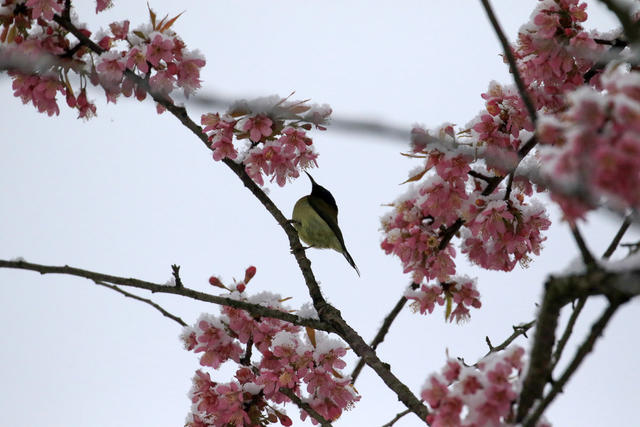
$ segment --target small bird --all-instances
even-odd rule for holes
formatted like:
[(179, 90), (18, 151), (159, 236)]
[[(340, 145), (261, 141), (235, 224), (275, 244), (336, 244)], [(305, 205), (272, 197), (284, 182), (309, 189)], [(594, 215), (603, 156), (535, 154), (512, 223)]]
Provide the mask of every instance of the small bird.
[(334, 198), (328, 190), (317, 184), (310, 174), (305, 171), (311, 182), (312, 186), (311, 194), (303, 197), (297, 201), (294, 207), (292, 215), (292, 222), (299, 235), (300, 239), (310, 247), (321, 248), (330, 248), (342, 253), (349, 263), (356, 271), (359, 276), (360, 272), (353, 259), (347, 250), (341, 231), (338, 225), (338, 208)]

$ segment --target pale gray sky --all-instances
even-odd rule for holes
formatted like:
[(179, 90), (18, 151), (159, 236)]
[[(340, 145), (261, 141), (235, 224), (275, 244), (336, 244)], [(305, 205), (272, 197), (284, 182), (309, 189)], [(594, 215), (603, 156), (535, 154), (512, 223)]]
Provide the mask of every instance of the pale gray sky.
[[(59, 117), (49, 118), (11, 96), (9, 79), (0, 79), (3, 100), (0, 169), (0, 256), (53, 265), (66, 265), (164, 283), (170, 276), (170, 264), (181, 264), (183, 281), (190, 287), (212, 292), (207, 280), (210, 275), (240, 278), (249, 264), (258, 268), (248, 291), (271, 290), (293, 298), (290, 305), (297, 308), (309, 299), (283, 233), (272, 218), (224, 165), (212, 161), (209, 151), (170, 115), (157, 115), (153, 104), (123, 100), (116, 105), (105, 105), (98, 91), (98, 117), (86, 123), (75, 119), (75, 113), (62, 106)], [(492, 80), (511, 84), (496, 38), (478, 1), (316, 2), (280, 1), (211, 2), (154, 0), (151, 5), (159, 15), (186, 12), (173, 27), (192, 50), (198, 48), (208, 59), (203, 75), (203, 93), (234, 98), (296, 93), (295, 97), (331, 104), (336, 117), (377, 119), (403, 127), (418, 122), (432, 128), (446, 121), (464, 125), (483, 107), (480, 95)], [(180, 328), (149, 307), (81, 279), (0, 269), (0, 322), (4, 328), (0, 359), (0, 426), (182, 426), (190, 405), (186, 395), (199, 360), (178, 341)], [(402, 190), (398, 185), (415, 164), (400, 155), (407, 145), (370, 135), (347, 134), (330, 129), (311, 133), (320, 154), (315, 180), (332, 191), (340, 206), (340, 220), (347, 244), (363, 275), (359, 279), (340, 254), (328, 251), (307, 252), (326, 296), (368, 341), (409, 282), (398, 261), (380, 251), (379, 217)], [(549, 232), (545, 251), (527, 270), (491, 274), (461, 263), (460, 272), (477, 276), (483, 304), (466, 325), (446, 324), (440, 309), (426, 317), (404, 311), (378, 353), (416, 394), (428, 375), (444, 365), (446, 353), (473, 361), (486, 352), (485, 335), (498, 344), (512, 332), (511, 325), (532, 320), (546, 273), (562, 270), (577, 253), (566, 226), (558, 222)], [(633, 425), (639, 403), (636, 332), (629, 326), (638, 323), (640, 307), (633, 301), (617, 313), (604, 337), (547, 414), (555, 426)], [(356, 385), (363, 398), (337, 425), (369, 426), (382, 425), (403, 409), (372, 372), (366, 369)], [(115, 7), (97, 17), (93, 14), (94, 2), (83, 2), (78, 15), (94, 29), (115, 20), (130, 19), (133, 26), (148, 21), (146, 2), (115, 0)], [(507, 34), (512, 39), (537, 2), (492, 1)], [(584, 233), (593, 252), (601, 253), (620, 222), (612, 217), (592, 215)], [(152, 297), (191, 323), (204, 311), (217, 312), (217, 307), (166, 296)], [(270, 185), (270, 196), (286, 214), (310, 186), (306, 178), (282, 188)], [(587, 26), (608, 31), (614, 22), (605, 10), (592, 8)], [(581, 339), (604, 304), (589, 303), (575, 335)], [(397, 426), (421, 425), (414, 416), (406, 416)], [(295, 407), (289, 407), (288, 414), (300, 425)], [(202, 109), (188, 108), (193, 119), (198, 119)]]

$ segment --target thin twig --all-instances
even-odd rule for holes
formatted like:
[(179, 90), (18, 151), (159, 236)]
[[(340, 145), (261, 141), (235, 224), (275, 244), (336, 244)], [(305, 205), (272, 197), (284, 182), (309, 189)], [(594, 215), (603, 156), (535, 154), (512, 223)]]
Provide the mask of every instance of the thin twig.
[(154, 293), (165, 293), (183, 296), (197, 300), (231, 307), (247, 311), (254, 316), (273, 318), (295, 324), (329, 332), (334, 332), (333, 328), (325, 322), (314, 319), (300, 317), (292, 314), (251, 303), (204, 293), (185, 287), (168, 286), (132, 278), (127, 278), (99, 273), (68, 266), (50, 266), (30, 263), (25, 261), (12, 261), (0, 260), (0, 268), (10, 268), (34, 271), (44, 274), (63, 274), (85, 278), (97, 282), (102, 282), (148, 290)]
[(582, 296), (584, 297), (579, 298), (577, 303), (574, 308), (573, 311), (561, 338), (558, 342), (555, 350), (552, 357), (551, 366), (550, 370), (552, 373), (559, 361), (566, 345), (573, 331), (573, 328), (586, 302), (587, 296)]
[(514, 332), (504, 342), (497, 346), (492, 346), (488, 336), (486, 338), (487, 343), (489, 347), (489, 351), (482, 357), (485, 358), (491, 354), (496, 352), (501, 351), (508, 347), (515, 339), (522, 335), (527, 337), (526, 333), (535, 325), (536, 321), (534, 320), (527, 323), (516, 326), (512, 326)]
[(395, 415), (395, 417), (387, 423), (381, 426), (384, 427), (389, 427), (393, 426), (396, 422), (409, 413), (411, 412), (407, 409), (407, 410), (401, 412)]
[(128, 292), (121, 289), (117, 286), (113, 285), (97, 280), (96, 279), (95, 283), (101, 286), (106, 287), (120, 293), (125, 296), (145, 303), (152, 306), (166, 317), (171, 319), (178, 323), (184, 327), (188, 326), (181, 318), (177, 316), (170, 313), (166, 310), (156, 303), (149, 299), (143, 298), (134, 294)]
[(504, 198), (505, 202), (509, 200), (512, 189), (513, 181), (515, 173), (516, 172), (511, 172), (508, 177), (508, 180)]
[[(405, 305), (407, 301), (406, 297), (402, 296), (395, 305), (394, 307), (385, 318), (378, 332), (369, 345), (373, 350), (377, 349), (377, 347), (384, 339), (389, 330), (391, 325), (397, 317)], [(364, 361), (361, 357), (358, 362), (351, 375), (351, 383), (354, 384), (364, 366)], [(417, 289), (417, 284), (411, 284), (416, 287)]]
[(597, 338), (601, 336), (608, 322), (616, 311), (625, 301), (621, 300), (618, 301), (611, 301), (607, 308), (600, 317), (597, 322), (593, 324), (589, 335), (576, 352), (573, 359), (562, 375), (553, 385), (550, 391), (539, 404), (534, 411), (523, 423), (523, 427), (534, 427), (536, 423), (544, 411), (562, 389), (567, 382), (588, 354), (592, 351)]
[(326, 426), (330, 427), (333, 425), (328, 421), (307, 403), (301, 400), (291, 389), (285, 388), (280, 388), (279, 392), (285, 395), (291, 399), (296, 406), (308, 413), (310, 416), (320, 423), (320, 425), (324, 427)]
[(179, 273), (180, 269), (179, 265), (174, 264), (172, 265), (171, 266), (172, 270), (172, 274), (175, 282), (175, 286), (180, 288), (184, 287), (184, 286), (180, 277)]
[(629, 214), (624, 220), (620, 228), (614, 237), (611, 243), (602, 256), (603, 259), (609, 259), (613, 253), (614, 253), (622, 238), (631, 224), (631, 218)]
[(518, 70), (516, 62), (510, 45), (498, 21), (488, 0), (480, 0), (499, 39), (508, 62), (517, 88), (529, 115), (530, 119), (535, 129), (537, 118), (536, 110)]
[(576, 224), (570, 225), (572, 234), (581, 254), (583, 262), (587, 268), (587, 269), (591, 269), (597, 266), (595, 259), (587, 247), (586, 243), (581, 234)]

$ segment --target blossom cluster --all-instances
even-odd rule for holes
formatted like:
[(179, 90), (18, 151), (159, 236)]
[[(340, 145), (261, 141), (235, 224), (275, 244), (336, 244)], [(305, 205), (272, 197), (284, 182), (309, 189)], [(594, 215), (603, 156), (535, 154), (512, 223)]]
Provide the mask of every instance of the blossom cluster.
[[(481, 308), (480, 294), (477, 289), (475, 280), (465, 276), (454, 276), (447, 282), (434, 285), (422, 284), (419, 289), (412, 289), (411, 287), (406, 291), (404, 296), (409, 300), (413, 301), (412, 306), (422, 314), (431, 313), (434, 309), (436, 305), (442, 306), (446, 304), (447, 309), (444, 317), (450, 321), (460, 322), (469, 319), (470, 315), (469, 308)], [(452, 310), (452, 303), (456, 303), (456, 307)]]
[[(513, 48), (516, 63), (539, 119), (537, 130), (519, 91), (513, 86), (504, 86), (492, 81), (483, 96), (485, 108), (466, 125), (458, 130), (449, 122), (434, 130), (415, 127), (412, 132), (411, 151), (407, 156), (423, 160), (422, 166), (410, 173), (410, 188), (392, 204), (393, 210), (382, 218), (383, 250), (400, 258), (405, 273), (411, 273), (413, 282), (427, 293), (420, 298), (431, 302), (421, 308), (421, 312), (431, 312), (434, 303), (441, 304), (446, 293), (441, 285), (450, 282), (457, 269), (455, 258), (457, 250), (465, 254), (470, 262), (486, 269), (510, 271), (519, 263), (525, 267), (534, 255), (538, 255), (545, 239), (542, 233), (551, 226), (544, 207), (533, 198), (534, 191), (551, 190), (553, 199), (559, 203), (570, 221), (581, 217), (603, 193), (623, 207), (638, 207), (640, 196), (637, 185), (640, 167), (638, 123), (640, 119), (640, 78), (630, 66), (618, 65), (604, 70), (598, 64), (600, 56), (614, 43), (617, 31), (605, 36), (585, 31), (582, 25), (587, 19), (586, 4), (577, 0), (540, 0), (527, 23), (520, 29), (517, 41)], [(579, 186), (596, 191), (589, 201), (569, 197), (544, 183), (563, 183), (555, 187)], [(540, 149), (534, 148), (528, 156), (529, 167), (521, 167), (522, 157), (539, 141), (546, 145)], [(539, 173), (534, 174), (537, 181), (533, 182), (528, 171), (546, 171), (548, 179), (541, 182)]]
[(288, 180), (297, 178), (302, 170), (317, 166), (317, 154), (314, 149), (313, 140), (306, 134), (314, 126), (324, 131), (331, 109), (325, 105), (307, 105), (305, 101), (292, 102), (278, 97), (270, 97), (249, 101), (243, 101), (235, 103), (225, 114), (211, 113), (202, 115), (201, 122), (210, 142), (214, 160), (230, 159), (242, 162), (248, 175), (259, 185), (264, 185), (263, 176), (271, 176), (271, 181), (275, 180), (279, 186), (284, 186)]
[[(520, 74), (537, 102), (537, 108), (545, 107), (554, 111), (562, 108), (565, 103), (564, 94), (585, 84), (585, 74), (591, 70), (599, 55), (606, 49), (603, 45), (596, 43), (596, 33), (585, 31), (582, 25), (587, 19), (586, 8), (587, 4), (578, 0), (540, 0), (532, 14), (530, 21), (520, 28), (514, 52)], [(593, 77), (593, 83), (597, 82), (597, 72)]]
[[(38, 69), (31, 72), (15, 68), (9, 72), (13, 79), (14, 95), (21, 98), (24, 103), (30, 102), (41, 112), (45, 112), (50, 116), (59, 114), (58, 95), (64, 96), (69, 107), (77, 109), (80, 118), (89, 118), (96, 114), (95, 104), (87, 99), (87, 84), (103, 87), (108, 102), (115, 102), (120, 95), (128, 97), (135, 95), (140, 101), (146, 97), (147, 90), (168, 102), (174, 90), (181, 89), (187, 97), (200, 87), (200, 70), (205, 64), (204, 58), (196, 51), (188, 51), (185, 44), (171, 28), (178, 17), (158, 19), (153, 11), (149, 9), (150, 23), (131, 30), (129, 20), (110, 23), (108, 31), (100, 31), (94, 34), (76, 21), (72, 13), (71, 19), (84, 37), (89, 38), (95, 45), (78, 40), (74, 43), (67, 30), (55, 20), (64, 13), (64, 0), (30, 0), (26, 1), (6, 0), (0, 10), (0, 22), (2, 29), (0, 36), (3, 52), (8, 58), (19, 59), (25, 64), (39, 64)], [(97, 0), (96, 13), (111, 6), (111, 0)], [(158, 105), (158, 111), (162, 112), (164, 108)]]
[(603, 194), (620, 206), (635, 208), (640, 207), (640, 129), (640, 71), (631, 71), (622, 65), (607, 71), (601, 78), (604, 91), (586, 87), (580, 88), (568, 95), (570, 107), (561, 114), (544, 116), (538, 129), (542, 142), (550, 145), (542, 154), (547, 159), (545, 171), (552, 179), (565, 183), (562, 189), (551, 196), (562, 206), (565, 217), (572, 221), (583, 218), (587, 210), (594, 208), (591, 202), (576, 204), (572, 198), (563, 195), (562, 191), (579, 193), (592, 192), (590, 200), (596, 200)]
[[(500, 352), (490, 354), (474, 366), (466, 366), (456, 359), (449, 359), (441, 372), (432, 374), (427, 379), (421, 391), (421, 397), (430, 406), (430, 413), (427, 417), (427, 421), (431, 427), (471, 426), (476, 427), (505, 425), (513, 421), (513, 405), (518, 395), (523, 367), (524, 349), (518, 346), (512, 346)], [(544, 421), (540, 421), (537, 427), (550, 426)]]
[[(199, 370), (195, 374), (191, 391), (192, 409), (185, 425), (192, 427), (239, 425), (261, 426), (278, 422), (286, 427), (293, 422), (278, 406), (291, 401), (288, 392), (293, 393), (327, 420), (336, 420), (344, 410), (349, 408), (360, 398), (350, 383), (350, 376), (339, 373), (346, 365), (343, 359), (347, 350), (341, 341), (330, 339), (326, 334), (308, 328), (303, 332), (302, 328), (281, 320), (265, 317), (256, 317), (243, 310), (224, 306), (219, 316), (202, 314), (194, 326), (185, 328), (182, 337), (186, 348), (200, 355), (200, 365), (218, 370), (225, 362), (233, 361), (237, 366), (234, 378), (226, 383), (212, 380), (209, 373)], [(285, 300), (278, 295), (265, 292), (251, 296), (245, 293), (247, 284), (255, 273), (255, 267), (250, 267), (245, 274), (244, 281), (225, 286), (219, 278), (211, 277), (210, 284), (230, 291), (227, 297), (260, 305), (282, 311), (290, 311), (281, 303)], [(301, 410), (301, 420), (310, 415)]]
[[(381, 246), (386, 253), (397, 255), (403, 264), (405, 273), (412, 273), (412, 281), (417, 284), (425, 280), (438, 280), (441, 284), (450, 282), (456, 271), (455, 258), (456, 252), (452, 242), (454, 238), (460, 238), (461, 250), (472, 263), (491, 270), (511, 271), (518, 262), (526, 266), (531, 254), (539, 254), (544, 237), (541, 233), (550, 226), (543, 206), (531, 197), (532, 193), (530, 187), (514, 185), (509, 194), (503, 185), (486, 195), (487, 181), (471, 174), (473, 164), (477, 173), (487, 173), (485, 165), (472, 155), (477, 148), (461, 144), (457, 141), (450, 125), (446, 124), (434, 133), (438, 138), (428, 139), (430, 133), (420, 128), (414, 129), (413, 157), (424, 158), (424, 166), (408, 180), (414, 182), (411, 189), (393, 204), (394, 209), (382, 219), (382, 229), (385, 234)], [(456, 230), (455, 236), (450, 230)]]

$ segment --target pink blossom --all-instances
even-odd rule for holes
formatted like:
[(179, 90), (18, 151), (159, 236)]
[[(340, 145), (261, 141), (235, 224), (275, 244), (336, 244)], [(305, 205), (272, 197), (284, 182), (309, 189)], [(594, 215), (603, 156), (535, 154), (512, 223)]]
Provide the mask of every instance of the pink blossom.
[(126, 67), (131, 70), (133, 70), (135, 66), (139, 70), (144, 73), (149, 73), (149, 67), (146, 56), (142, 50), (134, 46), (128, 53), (127, 58)]
[(283, 146), (283, 150), (286, 154), (290, 154), (296, 151), (303, 154), (312, 143), (311, 139), (307, 137), (305, 132), (291, 127), (283, 129), (281, 138), (277, 141)]
[(31, 12), (31, 19), (37, 19), (41, 17), (46, 20), (51, 21), (55, 13), (60, 13), (63, 8), (63, 4), (57, 0), (27, 0), (26, 6), (32, 9)]
[(120, 54), (115, 52), (106, 52), (100, 56), (95, 69), (98, 71), (101, 82), (106, 89), (112, 90), (118, 87), (122, 79), (125, 68), (125, 65)]
[(167, 63), (173, 60), (174, 56), (172, 50), (174, 46), (174, 40), (161, 34), (155, 34), (147, 48), (146, 53), (146, 60), (155, 67), (158, 67), (161, 60), (163, 60)]
[(113, 6), (112, 0), (96, 0), (96, 13), (98, 13), (107, 9)]
[(259, 142), (264, 138), (270, 136), (273, 132), (272, 128), (273, 122), (270, 118), (265, 115), (260, 114), (253, 117), (250, 117), (244, 120), (241, 124), (241, 130), (249, 133), (249, 139), (254, 142)]
[(64, 87), (58, 80), (50, 77), (42, 77), (35, 75), (25, 75), (18, 72), (11, 72), (13, 79), (12, 87), (14, 91), (14, 96), (20, 97), (23, 103), (25, 104), (31, 101), (39, 112), (45, 112), (50, 116), (59, 114), (59, 108), (57, 104), (56, 95), (58, 91), (62, 92)]
[(187, 96), (193, 93), (196, 89), (200, 88), (200, 70), (205, 64), (207, 62), (203, 59), (194, 57), (189, 59), (184, 59), (178, 63), (177, 78), (177, 85), (182, 88)]
[(430, 407), (430, 414), (427, 420), (432, 426), (489, 426), (506, 424), (520, 385), (521, 378), (517, 375), (522, 364), (523, 349), (516, 346), (488, 356), (474, 366), (464, 366), (453, 360), (449, 360), (444, 370), (445, 377), (435, 374), (430, 375), (422, 389), (421, 397), (425, 400)]
[(130, 21), (125, 20), (121, 22), (112, 22), (109, 26), (113, 35), (116, 40), (126, 40), (129, 32)]

